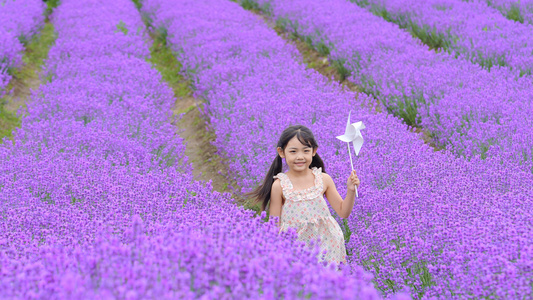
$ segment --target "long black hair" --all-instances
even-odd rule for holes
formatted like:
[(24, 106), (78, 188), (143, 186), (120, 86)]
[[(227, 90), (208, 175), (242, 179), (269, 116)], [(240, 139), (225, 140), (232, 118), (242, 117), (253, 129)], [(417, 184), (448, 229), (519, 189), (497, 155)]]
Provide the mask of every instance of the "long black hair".
[[(248, 194), (248, 195), (253, 197), (258, 202), (262, 202), (262, 210), (265, 210), (271, 198), (271, 189), (274, 182), (275, 181), (273, 177), (282, 171), (282, 159), (277, 153), (276, 157), (272, 163), (269, 170), (264, 179), (262, 184), (253, 191)], [(318, 145), (313, 134), (310, 129), (302, 125), (293, 125), (295, 126), (290, 126), (283, 131), (277, 144), (277, 146), (284, 150), (291, 139), (296, 136), (302, 144), (312, 148), (314, 150), (318, 148)], [(310, 167), (311, 168), (315, 167), (322, 168), (322, 172), (325, 172), (324, 163), (318, 154), (314, 154)]]

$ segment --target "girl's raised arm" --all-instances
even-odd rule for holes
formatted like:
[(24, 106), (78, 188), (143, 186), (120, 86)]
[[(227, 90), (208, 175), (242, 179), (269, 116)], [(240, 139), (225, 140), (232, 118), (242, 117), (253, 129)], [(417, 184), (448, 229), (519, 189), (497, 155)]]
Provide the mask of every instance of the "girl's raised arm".
[(353, 208), (355, 200), (355, 186), (359, 186), (360, 182), (354, 170), (352, 172), (348, 180), (347, 189), (347, 194), (344, 200), (338, 192), (336, 188), (335, 184), (333, 180), (327, 173), (323, 173), (323, 180), (326, 188), (325, 193), (326, 197), (337, 214), (342, 218), (348, 218)]
[(281, 213), (282, 205), (282, 189), (281, 184), (279, 179), (276, 179), (272, 185), (271, 191), (271, 195), (269, 206), (269, 215), (272, 216), (280, 217)]

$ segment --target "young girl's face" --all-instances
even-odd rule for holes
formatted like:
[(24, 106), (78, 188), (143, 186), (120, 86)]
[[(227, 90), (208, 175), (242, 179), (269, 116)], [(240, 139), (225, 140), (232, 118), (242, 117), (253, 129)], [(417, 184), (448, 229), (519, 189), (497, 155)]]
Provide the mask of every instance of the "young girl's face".
[(285, 158), (285, 160), (290, 169), (291, 170), (299, 172), (300, 171), (304, 171), (308, 169), (312, 161), (313, 157), (316, 153), (317, 148), (313, 149), (313, 148), (303, 144), (298, 140), (297, 136), (294, 136), (288, 143), (284, 150), (278, 146), (277, 150), (279, 155), (283, 158)]

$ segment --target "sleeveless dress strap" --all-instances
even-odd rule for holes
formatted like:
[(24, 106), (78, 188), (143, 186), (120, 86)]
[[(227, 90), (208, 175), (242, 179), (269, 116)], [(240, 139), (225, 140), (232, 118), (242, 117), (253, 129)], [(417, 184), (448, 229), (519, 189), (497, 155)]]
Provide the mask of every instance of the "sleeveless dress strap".
[(289, 179), (287, 175), (284, 173), (282, 172), (272, 177), (275, 179), (277, 178), (281, 180), (280, 181), (283, 192), (290, 191), (288, 190), (292, 189), (292, 184)]
[(323, 184), (322, 172), (322, 168), (319, 168), (313, 167), (312, 171), (315, 177), (315, 186), (317, 190), (321, 192), (324, 189)]
[[(319, 195), (323, 191), (323, 187), (322, 168), (313, 167), (312, 172), (314, 175), (314, 183), (313, 187), (305, 190), (299, 191), (293, 191), (293, 187), (292, 183), (288, 177), (285, 173), (281, 172), (272, 177), (275, 179), (277, 178), (280, 179), (281, 186), (284, 194), (287, 197), (293, 194), (299, 194), (306, 193), (310, 190), (316, 190)], [(302, 198), (301, 196), (297, 198)]]

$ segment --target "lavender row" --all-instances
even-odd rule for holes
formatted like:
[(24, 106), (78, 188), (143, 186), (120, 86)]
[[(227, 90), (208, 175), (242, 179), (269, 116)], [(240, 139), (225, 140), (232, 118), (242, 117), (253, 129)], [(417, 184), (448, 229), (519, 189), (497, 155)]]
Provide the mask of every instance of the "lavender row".
[(365, 265), (375, 275), (375, 284), (386, 293), (393, 293), (408, 285), (416, 296), (459, 297), (513, 297), (531, 295), (530, 282), (532, 256), (526, 242), (533, 234), (531, 227), (532, 176), (513, 166), (502, 166), (494, 158), (463, 160), (445, 152), (435, 152), (426, 145), (399, 120), (388, 114), (375, 114), (365, 107), (376, 101), (362, 94), (356, 95), (327, 80), (312, 70), (306, 70), (295, 48), (286, 44), (259, 18), (228, 1), (184, 1), (146, 0), (143, 9), (153, 21), (153, 26), (169, 34), (168, 41), (185, 69), (184, 73), (195, 85), (197, 95), (206, 99), (206, 112), (217, 137), (215, 144), (221, 153), (229, 158), (231, 170), (244, 191), (249, 191), (261, 181), (275, 155), (275, 146), (279, 134), (287, 125), (299, 123), (311, 127), (319, 142), (319, 152), (342, 195), (346, 190), (343, 183), (350, 170), (346, 146), (334, 138), (344, 130), (345, 117), (350, 109), (357, 120), (361, 120), (366, 124), (364, 149), (354, 162), (363, 182), (359, 191), (360, 195), (345, 229), (346, 235), (352, 234), (347, 243), (351, 265)]
[(6, 93), (5, 89), (12, 78), (14, 69), (21, 67), (24, 44), (30, 41), (32, 37), (38, 33), (44, 24), (44, 16), (45, 6), (41, 0), (7, 0), (5, 1), (0, 1), (0, 87), (0, 98)]
[(477, 1), (469, 2), (458, 0), (436, 0), (426, 1), (404, 0), (363, 0), (353, 0), (358, 4), (395, 23), (410, 30), (433, 48), (444, 48), (459, 57), (463, 57), (489, 70), (499, 66), (508, 67), (521, 75), (532, 73), (533, 61), (533, 43), (530, 37), (533, 35), (533, 27), (528, 24), (521, 24), (508, 19), (495, 9), (482, 2)]
[(322, 12), (323, 7), (317, 3), (309, 4), (303, 1), (257, 1), (260, 7), (267, 8), (281, 26), (309, 41), (318, 49), (328, 47), (330, 59), (350, 72), (349, 78), (362, 87), (365, 92), (374, 96), (384, 104), (388, 111), (400, 116), (409, 124), (418, 124), (429, 130), (434, 141), (455, 153), (469, 158), (477, 155), (498, 157), (505, 164), (520, 164), (524, 170), (533, 171), (533, 133), (529, 129), (533, 124), (533, 120), (528, 112), (532, 110), (533, 86), (529, 78), (515, 78), (511, 72), (504, 68), (489, 72), (463, 59), (456, 59), (446, 53), (435, 53), (393, 24), (389, 23), (356, 6), (341, 0), (326, 1), (328, 12)]
[(517, 21), (521, 23), (526, 23), (533, 24), (533, 1), (529, 0), (476, 0), (485, 2), (489, 5), (494, 7), (499, 10), (502, 14), (508, 18), (508, 19)]
[(357, 295), (371, 299), (380, 298), (369, 282), (368, 274), (359, 269), (335, 271), (318, 263), (316, 248), (308, 248), (295, 240), (294, 232), (280, 235), (274, 223), (265, 223), (250, 212), (234, 205), (228, 194), (213, 192), (209, 184), (194, 181), (184, 150), (183, 141), (170, 123), (174, 101), (171, 89), (162, 82), (161, 75), (146, 62), (149, 40), (138, 12), (131, 1), (63, 0), (54, 13), (52, 21), (59, 35), (45, 66), (45, 77), (49, 79), (33, 96), (21, 126), (15, 133), (13, 142), (5, 140), (0, 149), (0, 298), (41, 298), (76, 299), (112, 298), (129, 299), (158, 298), (318, 298), (352, 298)]

